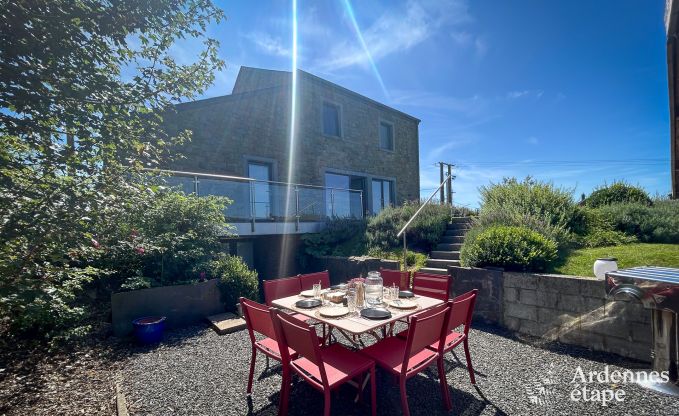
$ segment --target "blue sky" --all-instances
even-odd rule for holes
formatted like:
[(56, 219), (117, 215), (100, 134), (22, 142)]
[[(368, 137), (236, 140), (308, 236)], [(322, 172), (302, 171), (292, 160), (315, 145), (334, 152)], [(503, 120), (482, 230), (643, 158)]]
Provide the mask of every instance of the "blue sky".
[[(479, 186), (510, 176), (532, 176), (574, 189), (576, 197), (605, 182), (622, 179), (645, 187), (651, 193), (668, 194), (670, 187), (669, 162), (669, 124), (663, 17), (664, 1), (632, 0), (562, 1), (524, 0), (369, 1), (352, 1), (355, 19), (384, 85), (383, 89), (355, 31), (344, 0), (299, 0), (298, 11), (300, 68), (420, 118), (421, 193), (424, 197), (438, 182), (437, 160), (458, 164), (454, 185), (456, 202), (477, 206)], [(229, 94), (240, 65), (289, 70), (291, 66), (291, 1), (254, 2), (219, 2), (228, 19), (209, 28), (209, 35), (221, 41), (220, 55), (228, 63), (204, 97)], [(192, 59), (193, 47), (189, 42), (176, 48), (179, 59)], [(593, 162), (601, 159), (627, 162)]]

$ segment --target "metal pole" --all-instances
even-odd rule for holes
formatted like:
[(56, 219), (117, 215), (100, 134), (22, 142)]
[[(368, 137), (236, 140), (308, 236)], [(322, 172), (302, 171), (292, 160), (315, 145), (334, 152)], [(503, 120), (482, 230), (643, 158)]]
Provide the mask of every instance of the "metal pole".
[(250, 181), (252, 182), (249, 182), (250, 204), (251, 214), (251, 230), (254, 234), (255, 230), (256, 214), (255, 212), (256, 208), (254, 194), (255, 196), (254, 187), (254, 182)]
[[(443, 183), (444, 181), (444, 167), (442, 162), (439, 162), (440, 172), (440, 183)], [(444, 205), (444, 195), (443, 190), (441, 190), (440, 197), (440, 205)]]
[(406, 223), (402, 228), (397, 234), (397, 237), (400, 237), (402, 233), (403, 234), (410, 224), (419, 214), (424, 208), (433, 198), (436, 194), (442, 187), (445, 183), (445, 181), (442, 181), (441, 183), (436, 189), (420, 207)]
[(366, 215), (364, 213), (363, 198), (363, 191), (361, 191), (359, 192), (360, 200), (360, 208), (361, 216), (358, 218), (362, 218)]
[(403, 233), (403, 269), (404, 271), (407, 270), (407, 250), (406, 237), (406, 233)]
[(452, 165), (448, 164), (447, 166), (448, 170), (447, 187), (448, 195), (447, 199), (448, 204), (452, 205)]
[(335, 213), (334, 196), (334, 189), (332, 188), (330, 189), (331, 205), (331, 213), (333, 218), (335, 217)]
[(296, 231), (299, 231), (300, 220), (299, 205), (299, 190), (297, 185), (295, 185), (295, 207), (296, 227)]
[(198, 176), (194, 176), (194, 193), (197, 197), (198, 195), (198, 191), (199, 183)]

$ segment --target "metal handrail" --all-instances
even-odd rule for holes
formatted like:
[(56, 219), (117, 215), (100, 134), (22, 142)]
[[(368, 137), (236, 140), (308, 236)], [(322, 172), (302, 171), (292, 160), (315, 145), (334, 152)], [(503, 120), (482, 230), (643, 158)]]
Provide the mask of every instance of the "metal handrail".
[(397, 234), (397, 238), (403, 235), (403, 266), (405, 270), (407, 267), (406, 259), (407, 257), (407, 253), (406, 236), (405, 232), (412, 222), (419, 214), (424, 208), (446, 183), (452, 175), (448, 174), (441, 183), (428, 198), (413, 215), (406, 223), (402, 228)]
[(159, 172), (184, 176), (192, 176), (205, 177), (219, 179), (233, 180), (247, 182), (254, 182), (276, 184), (290, 186), (296, 186), (308, 188), (325, 189), (331, 189), (343, 191), (363, 192), (359, 189), (329, 187), (317, 185), (305, 184), (277, 181), (270, 181), (245, 177), (233, 176), (216, 174), (182, 171), (163, 169), (154, 169), (144, 168), (143, 170), (154, 172)]

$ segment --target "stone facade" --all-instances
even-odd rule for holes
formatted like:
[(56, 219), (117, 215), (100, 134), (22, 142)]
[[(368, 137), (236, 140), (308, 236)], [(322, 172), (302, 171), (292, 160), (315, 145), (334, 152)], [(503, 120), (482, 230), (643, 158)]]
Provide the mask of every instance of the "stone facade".
[[(371, 212), (371, 179), (392, 180), (396, 203), (419, 199), (419, 156), (418, 119), (391, 108), (303, 71), (298, 71), (298, 129), (295, 142), (292, 176), (288, 176), (291, 92), (291, 73), (242, 67), (233, 90), (233, 94), (179, 105), (168, 126), (171, 131), (186, 129), (193, 131), (193, 141), (177, 149), (185, 158), (174, 163), (168, 168), (194, 172), (246, 176), (248, 161), (265, 162), (271, 166), (273, 180), (325, 186), (325, 173), (345, 174), (365, 179), (364, 193), (365, 207)], [(340, 107), (341, 137), (324, 136), (322, 126), (322, 110), (324, 101)], [(379, 130), (380, 120), (393, 124), (394, 151), (382, 150), (379, 145)]]
[(646, 361), (651, 361), (651, 312), (638, 303), (629, 301), (613, 301), (606, 298), (603, 280), (559, 275), (503, 272), (492, 270), (457, 267), (450, 267), (449, 271), (454, 280), (455, 296), (475, 288), (479, 289), (474, 318), (487, 322), (499, 324), (515, 332), (543, 338), (548, 341), (558, 341), (599, 351), (610, 352), (626, 357)]

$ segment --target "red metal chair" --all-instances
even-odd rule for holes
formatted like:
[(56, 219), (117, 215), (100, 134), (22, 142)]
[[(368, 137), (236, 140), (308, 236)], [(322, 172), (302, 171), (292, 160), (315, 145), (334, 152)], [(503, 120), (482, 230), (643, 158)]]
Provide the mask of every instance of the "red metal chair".
[(299, 275), (300, 282), (302, 291), (309, 290), (313, 288), (313, 284), (321, 283), (321, 288), (325, 289), (330, 287), (330, 281), (329, 274), (327, 270), (325, 271), (307, 274)]
[[(251, 341), (252, 348), (252, 352), (247, 389), (247, 394), (250, 396), (252, 389), (254, 370), (256, 359), (257, 351), (261, 351), (267, 358), (267, 369), (268, 367), (268, 356), (282, 363), (282, 356), (279, 349), (279, 344), (276, 339), (276, 335), (272, 320), (271, 309), (266, 306), (242, 297), (241, 296), (240, 301), (243, 314)], [(296, 357), (297, 353), (292, 350), (288, 350), (285, 354), (290, 357)], [(264, 336), (264, 338), (258, 341), (255, 337), (255, 332)]]
[(412, 316), (408, 333), (406, 339), (395, 337), (388, 337), (377, 343), (362, 350), (361, 353), (373, 359), (382, 368), (399, 378), (399, 382), (403, 414), (409, 416), (409, 410), (406, 389), (406, 381), (424, 370), (435, 361), (437, 362), (441, 391), (444, 407), (448, 410), (452, 409), (443, 364), (443, 349), (433, 350), (427, 347), (433, 344), (443, 345), (441, 341), (447, 333), (447, 325), (450, 308), (450, 304), (446, 303), (433, 308), (426, 310)]
[(446, 301), (449, 299), (450, 285), (451, 279), (448, 275), (428, 274), (430, 273), (414, 272), (412, 292), (418, 295), (426, 296)]
[[(353, 380), (367, 373), (371, 383), (371, 405), (372, 415), (376, 416), (376, 401), (375, 362), (361, 354), (353, 352), (337, 343), (325, 348), (321, 348), (315, 329), (305, 323), (278, 311), (273, 311), (273, 317), (274, 327), (283, 359), (283, 379), (279, 407), (279, 415), (287, 415), (289, 394), (290, 392), (292, 371), (324, 394), (324, 415), (328, 416), (330, 412), (331, 400), (331, 391), (345, 383), (355, 384), (360, 390), (363, 386), (363, 382), (354, 383)], [(285, 354), (292, 349), (299, 354), (299, 359)]]
[(394, 285), (398, 286), (402, 290), (406, 290), (409, 288), (410, 278), (410, 273), (407, 271), (384, 269), (380, 268), (380, 274), (383, 280), (384, 287), (391, 287)]
[[(444, 342), (443, 349), (443, 354), (451, 351), (461, 343), (463, 344), (467, 365), (471, 383), (475, 385), (475, 378), (470, 354), (468, 344), (468, 334), (470, 327), (476, 298), (478, 290), (474, 289), (455, 298), (450, 302), (452, 303), (447, 332)], [(438, 350), (438, 343), (429, 346), (433, 350)], [(455, 331), (462, 325), (462, 332)]]
[(268, 306), (272, 306), (273, 300), (291, 296), (297, 295), (302, 291), (299, 277), (293, 277), (283, 278), (271, 280), (263, 280), (263, 285), (265, 301)]

